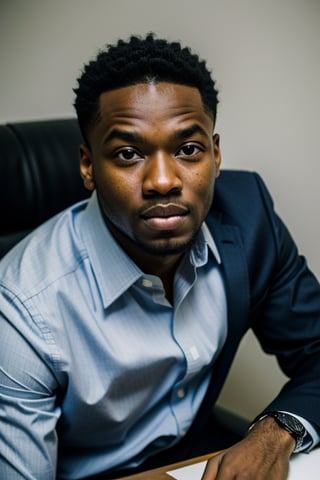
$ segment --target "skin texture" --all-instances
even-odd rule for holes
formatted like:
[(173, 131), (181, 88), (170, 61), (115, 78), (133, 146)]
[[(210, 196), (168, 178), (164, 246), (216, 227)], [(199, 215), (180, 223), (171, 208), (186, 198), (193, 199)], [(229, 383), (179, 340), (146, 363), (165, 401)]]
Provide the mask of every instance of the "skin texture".
[(283, 480), (287, 479), (289, 470), (289, 459), (295, 447), (295, 442), (289, 433), (278, 425), (273, 418), (268, 417), (257, 423), (254, 427), (243, 440), (210, 460), (203, 475), (202, 480)]
[(157, 275), (162, 279), (168, 300), (172, 300), (172, 280), (177, 264), (199, 230), (212, 202), (215, 179), (219, 172), (220, 160), (219, 136), (213, 133), (214, 127), (213, 119), (203, 106), (198, 90), (191, 87), (161, 82), (157, 84), (140, 84), (106, 92), (100, 96), (100, 117), (88, 134), (90, 147), (81, 145), (81, 173), (86, 187), (91, 190), (96, 189), (104, 218), (114, 236), (122, 247), (145, 273)]
[[(96, 189), (101, 210), (106, 223), (119, 244), (144, 272), (159, 276), (162, 280), (168, 300), (173, 303), (173, 276), (181, 257), (192, 242), (208, 212), (213, 198), (215, 180), (219, 173), (221, 159), (218, 134), (214, 134), (214, 120), (204, 108), (198, 90), (192, 87), (162, 82), (155, 84), (142, 84), (121, 88), (103, 93), (100, 98), (100, 114), (88, 134), (89, 145), (80, 145), (81, 160), (80, 167), (85, 186), (90, 190)], [(288, 473), (289, 459), (294, 447), (294, 439), (270, 417), (258, 423), (242, 441), (210, 460), (202, 480), (286, 480)]]

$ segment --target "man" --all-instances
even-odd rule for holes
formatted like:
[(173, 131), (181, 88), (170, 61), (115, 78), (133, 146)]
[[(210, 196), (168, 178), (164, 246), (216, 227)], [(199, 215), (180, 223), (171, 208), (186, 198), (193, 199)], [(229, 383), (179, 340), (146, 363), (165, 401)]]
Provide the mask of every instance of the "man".
[(86, 66), (77, 84), (75, 106), (84, 141), (80, 148), (80, 168), (85, 186), (93, 192), (90, 199), (73, 206), (42, 225), (5, 257), (0, 266), (1, 289), (0, 410), (0, 477), (8, 479), (80, 479), (102, 474), (101, 478), (116, 478), (128, 472), (174, 461), (221, 447), (215, 428), (210, 429), (211, 409), (220, 391), (244, 332), (252, 327), (265, 351), (275, 354), (290, 380), (274, 401), (257, 417), (245, 438), (227, 448), (209, 462), (203, 480), (219, 479), (286, 480), (291, 452), (309, 450), (319, 442), (320, 416), (320, 288), (275, 211), (269, 195), (259, 175), (246, 172), (220, 172), (219, 136), (214, 130), (218, 94), (204, 61), (179, 44), (157, 39), (151, 34), (144, 38), (132, 37), (107, 48)]

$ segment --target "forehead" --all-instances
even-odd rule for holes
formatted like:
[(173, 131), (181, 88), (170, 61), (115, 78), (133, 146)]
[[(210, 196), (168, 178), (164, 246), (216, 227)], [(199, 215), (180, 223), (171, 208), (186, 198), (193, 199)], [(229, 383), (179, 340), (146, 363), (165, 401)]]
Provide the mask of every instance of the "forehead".
[(143, 84), (139, 84), (105, 92), (101, 94), (99, 103), (100, 111), (99, 119), (93, 129), (95, 135), (104, 135), (113, 128), (132, 128), (136, 130), (161, 129), (169, 130), (178, 128), (189, 123), (198, 123), (204, 129), (212, 131), (213, 127), (213, 118), (204, 108), (200, 93), (196, 88), (187, 86), (164, 82)]

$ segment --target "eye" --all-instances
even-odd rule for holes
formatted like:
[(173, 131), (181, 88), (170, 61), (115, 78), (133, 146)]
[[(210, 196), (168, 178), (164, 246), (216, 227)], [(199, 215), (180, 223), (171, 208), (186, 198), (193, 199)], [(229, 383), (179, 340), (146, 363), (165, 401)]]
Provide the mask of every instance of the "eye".
[(200, 152), (202, 151), (201, 148), (193, 144), (186, 144), (179, 149), (176, 155), (178, 156), (191, 157), (196, 155)]
[(127, 148), (121, 150), (116, 153), (116, 157), (123, 161), (128, 162), (138, 160), (142, 158), (142, 155), (138, 152), (135, 150), (131, 148)]

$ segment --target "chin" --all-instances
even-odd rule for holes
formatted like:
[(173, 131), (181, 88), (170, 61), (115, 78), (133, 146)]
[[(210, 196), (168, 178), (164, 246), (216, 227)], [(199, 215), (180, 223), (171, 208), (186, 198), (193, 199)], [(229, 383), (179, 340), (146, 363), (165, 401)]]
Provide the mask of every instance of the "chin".
[(138, 245), (147, 253), (158, 256), (166, 256), (182, 254), (191, 248), (195, 241), (197, 233), (189, 239), (183, 240), (172, 239), (174, 238), (161, 239), (160, 241), (151, 243), (143, 242), (137, 242)]

